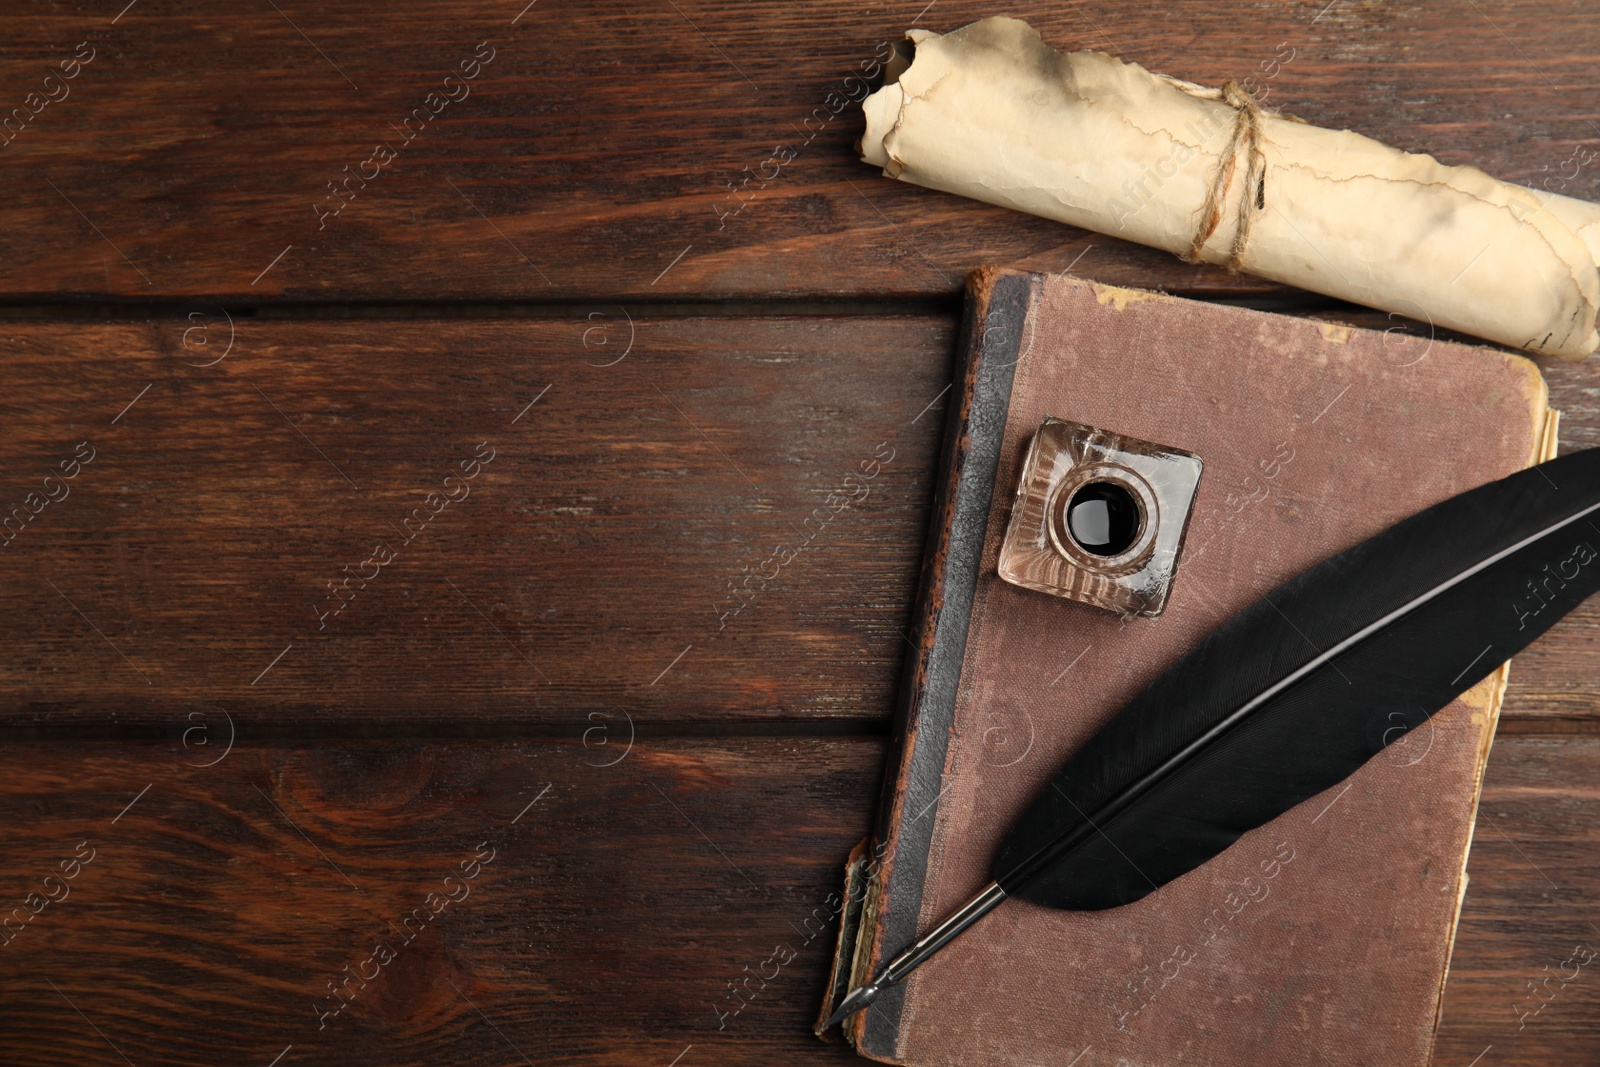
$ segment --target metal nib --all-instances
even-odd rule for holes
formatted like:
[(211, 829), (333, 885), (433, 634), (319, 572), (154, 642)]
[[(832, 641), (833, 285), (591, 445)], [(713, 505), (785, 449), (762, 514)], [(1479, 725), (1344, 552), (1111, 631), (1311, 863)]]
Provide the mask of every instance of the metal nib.
[(872, 1003), (885, 988), (897, 984), (929, 958), (1006, 898), (1006, 892), (996, 883), (992, 882), (960, 909), (897, 956), (878, 972), (873, 980), (850, 993), (821, 1029), (825, 1030)]
[(883, 987), (873, 982), (856, 989), (847, 996), (840, 1006), (824, 1025), (822, 1029), (828, 1029), (841, 1022), (847, 1017), (869, 1005), (881, 992)]

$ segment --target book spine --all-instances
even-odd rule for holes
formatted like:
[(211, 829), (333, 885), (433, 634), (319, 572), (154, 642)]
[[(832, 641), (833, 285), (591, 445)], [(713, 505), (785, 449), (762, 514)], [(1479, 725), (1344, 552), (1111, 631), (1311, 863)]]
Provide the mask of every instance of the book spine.
[[(860, 932), (871, 948), (863, 956), (872, 969), (915, 937), (952, 719), (974, 594), (977, 585), (1015, 369), (1024, 349), (1028, 318), (1043, 276), (986, 268), (968, 279), (966, 309), (960, 335), (954, 400), (950, 405), (911, 641), (904, 667), (895, 729), (901, 743), (890, 751), (873, 847), (879, 898), (876, 922)], [(898, 1051), (903, 990), (893, 986), (873, 1006), (847, 1023), (848, 1035), (862, 1054), (892, 1062)]]

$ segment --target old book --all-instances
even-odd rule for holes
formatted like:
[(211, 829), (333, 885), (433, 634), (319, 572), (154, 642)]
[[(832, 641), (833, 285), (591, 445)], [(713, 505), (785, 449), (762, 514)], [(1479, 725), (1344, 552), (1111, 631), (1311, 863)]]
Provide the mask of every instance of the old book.
[[(1285, 579), (1430, 504), (1554, 455), (1556, 419), (1536, 366), (1504, 352), (1103, 286), (1070, 277), (985, 270), (970, 282), (961, 363), (902, 699), (900, 740), (890, 761), (877, 833), (850, 858), (835, 971), (820, 1018), (893, 955), (983, 886), (1000, 836), (1063, 759), (1204, 634)], [(1461, 899), (1477, 798), (1507, 676), (1504, 668), (1374, 759), (1347, 782), (1243, 837), (1222, 855), (1132, 905), (1091, 914), (1055, 911), (1012, 899), (844, 1027), (863, 1055), (900, 1064), (1225, 1065), (1284, 1063), (1424, 1065), (1428, 1060)], [(1199, 454), (1206, 464), (1171, 597), (1160, 618), (1127, 618), (1004, 583), (995, 568), (1023, 456), (1033, 432), (1051, 415)]]

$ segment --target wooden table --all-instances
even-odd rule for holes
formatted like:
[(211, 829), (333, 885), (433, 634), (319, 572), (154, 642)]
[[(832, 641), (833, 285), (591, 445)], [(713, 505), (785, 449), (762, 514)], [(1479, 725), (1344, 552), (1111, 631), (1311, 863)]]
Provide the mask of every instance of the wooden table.
[[(961, 283), (969, 268), (997, 261), (1370, 324), (1386, 319), (1112, 240), (882, 179), (855, 160), (860, 69), (911, 23), (945, 30), (998, 11), (1027, 17), (1058, 47), (1096, 47), (1209, 85), (1255, 72), (1276, 106), (1510, 179), (1596, 199), (1598, 9), (1548, 0), (1389, 4), (1351, 0), (903, 4), (437, 0), (412, 5), (71, 0), (8, 5), (0, 48), (0, 187), (7, 191), (0, 254), (0, 467), (10, 522), (1, 554), (8, 609), (0, 622), (0, 898), (13, 917), (0, 946), (0, 1061), (9, 1064), (745, 1064), (852, 1060), (808, 1033), (829, 948), (804, 928), (871, 818), (925, 525)], [(1600, 1061), (1600, 976), (1543, 983), (1578, 944), (1600, 944), (1600, 605), (1590, 604), (1519, 658), (1487, 779), (1435, 1062), (1580, 1064)], [(870, 493), (740, 615), (720, 620), (715, 605), (858, 461), (886, 442), (894, 455)], [(1600, 444), (1597, 371), (1544, 361), (1567, 448)], [(797, 955), (737, 1017), (723, 1017), (729, 988), (785, 944)]]

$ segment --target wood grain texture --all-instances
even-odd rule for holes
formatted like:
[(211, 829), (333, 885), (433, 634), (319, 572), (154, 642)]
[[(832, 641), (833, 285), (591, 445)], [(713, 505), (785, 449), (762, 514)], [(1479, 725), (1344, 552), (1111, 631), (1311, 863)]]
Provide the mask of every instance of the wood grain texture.
[(1453, 955), (1434, 1062), (1441, 1067), (1467, 1064), (1481, 1054), (1480, 1067), (1508, 1064), (1571, 1064), (1600, 1062), (1600, 906), (1594, 897), (1600, 846), (1600, 744), (1593, 738), (1499, 738), (1491, 755), (1469, 863), (1469, 888)]
[[(931, 317), (643, 318), (615, 309), (574, 320), (241, 322), (224, 360), (225, 320), (206, 349), (189, 319), (111, 326), (14, 324), (1, 343), (5, 530), (0, 562), (16, 610), (4, 616), (0, 717), (13, 724), (179, 724), (190, 709), (222, 708), (243, 724), (313, 726), (363, 721), (562, 725), (585, 730), (590, 712), (643, 720), (885, 719), (892, 702), (925, 529), (934, 449), (949, 375), (950, 322)], [(43, 481), (86, 440), (96, 455), (68, 482)]]
[[(945, 31), (998, 11), (979, 3), (749, 5), (718, 0), (651, 6), (605, 0), (581, 10), (509, 0), (442, 0), (390, 9), (363, 3), (247, 5), (226, 11), (145, 0), (118, 14), (121, 4), (63, 3), (10, 20), (0, 70), (0, 117), (14, 116), (0, 152), (0, 178), (9, 192), (0, 293), (28, 297), (63, 293), (367, 299), (468, 297), (537, 300), (678, 294), (956, 294), (968, 269), (988, 262), (1055, 270), (1072, 263), (1103, 281), (1212, 293), (1269, 291), (1273, 287), (1117, 241), (880, 178), (856, 160), (862, 71), (913, 23)], [(1057, 48), (1099, 48), (1208, 85), (1253, 75), (1271, 92), (1267, 101), (1322, 125), (1350, 127), (1403, 147), (1581, 197), (1596, 195), (1595, 169), (1573, 153), (1596, 134), (1594, 52), (1600, 44), (1600, 11), (1566, 2), (1421, 3), (1086, 0), (1067, 5), (1034, 2), (1002, 9), (1033, 22)], [(82, 45), (91, 59), (67, 82), (58, 76)], [(467, 62), (471, 83), (444, 83)]]
[[(12, 745), (0, 754), (0, 906), (26, 909), (0, 950), (0, 1056), (16, 1067), (51, 1064), (259, 1064), (433, 1063), (665, 1064), (859, 1062), (809, 1036), (831, 936), (830, 901), (844, 853), (866, 829), (883, 745), (876, 740), (724, 740), (638, 744), (624, 757), (576, 742), (349, 743), (262, 747), (240, 744), (212, 767), (202, 746)], [(1519, 1034), (1512, 1006), (1579, 944), (1597, 945), (1595, 824), (1600, 821), (1600, 740), (1515, 738), (1498, 743), (1490, 767), (1436, 1063), (1464, 1064), (1492, 1043), (1481, 1064), (1589, 1063), (1600, 1050), (1594, 965), (1580, 971)], [(327, 982), (344, 983), (346, 966), (367, 979), (347, 984), (337, 1016)], [(83, 841), (94, 854), (69, 880), (60, 871)], [(485, 844), (494, 856), (471, 880), (463, 877)], [(379, 942), (395, 952), (388, 964), (369, 963)], [(416, 907), (438, 915), (402, 925)]]
[[(893, 706), (924, 538), (956, 322), (942, 315), (650, 318), (616, 307), (568, 319), (291, 321), (182, 316), (118, 325), (11, 322), (0, 339), (4, 543), (0, 559), (16, 609), (0, 621), (0, 722), (13, 725), (182, 727), (189, 711), (233, 715), (246, 726), (304, 728), (389, 722), (465, 728), (536, 724), (582, 732), (593, 713), (642, 722), (824, 720), (886, 723)], [(1585, 605), (1516, 660), (1506, 720), (1595, 722), (1600, 704), (1600, 605)], [(1588, 398), (1596, 366), (1544, 363), (1569, 443), (1600, 434), (1600, 412)], [(50, 474), (85, 440), (97, 453), (35, 516)], [(496, 456), (471, 482), (443, 482), (486, 443)], [(433, 513), (442, 493), (470, 495)], [(371, 562), (380, 545), (396, 557), (386, 566)]]
[[(195, 749), (11, 746), (0, 757), (1, 908), (24, 908), (0, 952), (0, 1059), (10, 1067), (66, 1063), (164, 1065), (276, 1064), (662, 1064), (852, 1061), (847, 1052), (819, 1044), (808, 1031), (831, 950), (830, 903), (846, 852), (866, 831), (881, 745), (874, 740), (780, 740), (637, 745), (623, 758), (582, 743), (325, 744), (307, 748), (236, 748), (210, 769)], [(59, 866), (87, 842), (93, 858), (66, 881)]]

